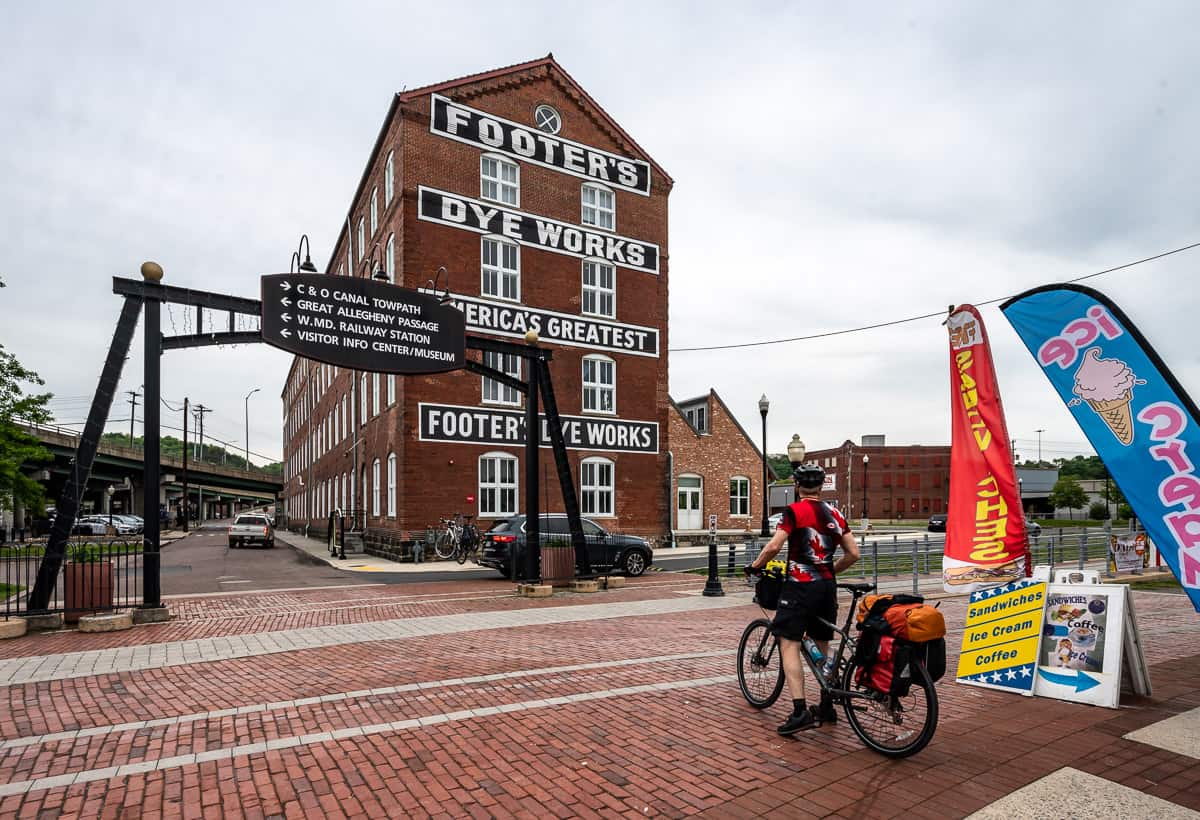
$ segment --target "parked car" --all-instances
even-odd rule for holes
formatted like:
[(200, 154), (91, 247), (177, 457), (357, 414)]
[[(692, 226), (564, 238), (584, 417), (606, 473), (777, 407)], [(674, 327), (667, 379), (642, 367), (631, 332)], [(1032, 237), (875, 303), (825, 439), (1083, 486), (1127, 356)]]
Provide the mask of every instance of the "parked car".
[(90, 517), (86, 517), (76, 520), (72, 529), (72, 534), (95, 535), (105, 535), (107, 532), (107, 521), (100, 521)]
[[(630, 576), (640, 576), (653, 562), (653, 552), (648, 542), (641, 537), (610, 533), (589, 518), (583, 517), (581, 521), (588, 548), (589, 561), (594, 572), (618, 571)], [(505, 576), (511, 576), (510, 556), (514, 545), (518, 553), (524, 550), (526, 516), (518, 515), (496, 521), (488, 531), (483, 534), (479, 563), (498, 570)], [(550, 514), (539, 517), (539, 540), (543, 545), (553, 540), (570, 541), (570, 535), (566, 514)]]
[(774, 534), (780, 523), (783, 516), (783, 511), (768, 516), (768, 533)]
[(271, 521), (267, 516), (260, 514), (243, 514), (236, 517), (233, 523), (228, 530), (228, 544), (230, 548), (237, 548), (247, 544), (261, 544), (269, 549), (274, 547), (275, 530)]
[(133, 528), (133, 532), (139, 534), (144, 533), (144, 522), (140, 517), (129, 515), (113, 515), (114, 524), (118, 518), (125, 524)]
[[(110, 517), (106, 514), (97, 514), (80, 518), (79, 523), (90, 522), (93, 526), (91, 534), (106, 534), (110, 525)], [(114, 514), (111, 518), (111, 526), (116, 535), (121, 536), (136, 534), (137, 530), (134, 526), (122, 520), (120, 516)]]
[(947, 513), (935, 513), (929, 517), (927, 528), (928, 532), (946, 532)]

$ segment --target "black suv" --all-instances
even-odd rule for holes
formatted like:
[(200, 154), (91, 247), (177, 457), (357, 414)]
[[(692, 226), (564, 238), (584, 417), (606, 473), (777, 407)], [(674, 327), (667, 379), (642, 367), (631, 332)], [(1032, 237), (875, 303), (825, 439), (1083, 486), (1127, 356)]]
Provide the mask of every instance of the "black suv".
[[(609, 533), (589, 518), (580, 518), (589, 552), (592, 572), (619, 571), (631, 576), (640, 576), (653, 562), (653, 552), (648, 542), (640, 537)], [(488, 531), (483, 534), (479, 563), (498, 570), (508, 578), (511, 574), (510, 553), (514, 544), (519, 555), (525, 547), (525, 515), (518, 515), (496, 521)], [(548, 514), (540, 517), (539, 540), (543, 546), (552, 541), (571, 542), (566, 514)]]

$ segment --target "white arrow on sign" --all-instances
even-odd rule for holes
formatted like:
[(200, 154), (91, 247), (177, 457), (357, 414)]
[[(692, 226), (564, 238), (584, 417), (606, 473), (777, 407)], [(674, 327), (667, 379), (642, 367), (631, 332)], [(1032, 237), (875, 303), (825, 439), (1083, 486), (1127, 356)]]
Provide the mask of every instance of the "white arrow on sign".
[(283, 313), (279, 316), (281, 316), (281, 320), (285, 322), (289, 322), (291, 318), (290, 314), (286, 313)]
[(280, 330), (280, 334), (285, 338), (286, 338), (290, 337), (291, 333), (288, 329), (284, 328)]
[(281, 288), (286, 291), (290, 291), (291, 287), (290, 283), (286, 281), (282, 281), (280, 284)]
[(284, 297), (279, 301), (286, 307), (290, 307), (291, 303), (290, 299), (288, 297)]

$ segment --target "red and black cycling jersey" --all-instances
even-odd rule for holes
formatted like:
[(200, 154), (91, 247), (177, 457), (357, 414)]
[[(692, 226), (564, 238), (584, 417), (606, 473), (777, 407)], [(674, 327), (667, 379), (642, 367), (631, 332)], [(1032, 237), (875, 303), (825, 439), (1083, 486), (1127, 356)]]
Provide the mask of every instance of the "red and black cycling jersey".
[(787, 570), (789, 578), (795, 581), (804, 582), (820, 579), (833, 579), (834, 552), (849, 529), (843, 516), (835, 507), (816, 499), (804, 498), (785, 508), (778, 529), (787, 533)]

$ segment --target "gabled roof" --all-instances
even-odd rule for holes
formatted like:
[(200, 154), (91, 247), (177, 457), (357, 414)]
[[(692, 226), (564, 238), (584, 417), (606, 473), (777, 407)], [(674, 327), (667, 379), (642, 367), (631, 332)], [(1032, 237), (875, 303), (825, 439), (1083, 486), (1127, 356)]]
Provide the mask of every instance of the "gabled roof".
[[(712, 404), (715, 400), (724, 411), (726, 416), (734, 425), (761, 460), (763, 456), (761, 451), (750, 436), (715, 390), (710, 388), (709, 395), (701, 396), (686, 400), (682, 402), (677, 402), (673, 399), (669, 399), (670, 405), (685, 423), (698, 435), (704, 435), (691, 423), (680, 409), (680, 404), (690, 404), (707, 399), (709, 403), (709, 413), (711, 426)], [(768, 460), (768, 468), (773, 476), (775, 475), (774, 468), (770, 466)]]
[(402, 92), (396, 96), (401, 103), (414, 102), (432, 93), (444, 93), (464, 86), (493, 80), (543, 67), (558, 75), (561, 81), (594, 107), (606, 125), (632, 148), (647, 160), (669, 185), (673, 184), (673, 179), (608, 113), (601, 105), (559, 65), (550, 52), (546, 57), (474, 74)]

